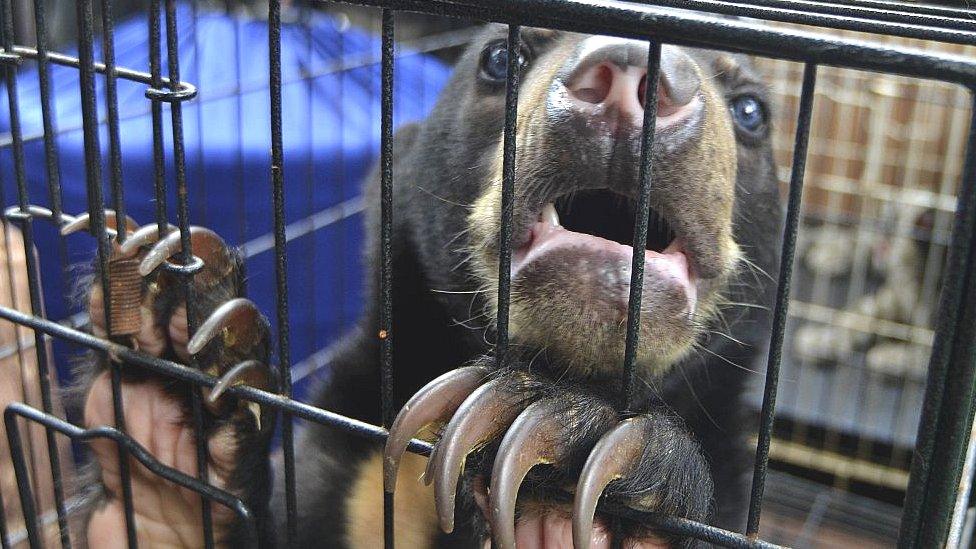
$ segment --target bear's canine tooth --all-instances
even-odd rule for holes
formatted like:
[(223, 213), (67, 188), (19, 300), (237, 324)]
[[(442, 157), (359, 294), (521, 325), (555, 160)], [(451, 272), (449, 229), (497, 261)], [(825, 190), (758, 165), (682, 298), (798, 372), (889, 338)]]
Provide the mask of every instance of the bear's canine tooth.
[(540, 220), (548, 222), (552, 226), (556, 227), (560, 226), (560, 220), (557, 212), (553, 203), (550, 202), (545, 205), (542, 210), (540, 214)]

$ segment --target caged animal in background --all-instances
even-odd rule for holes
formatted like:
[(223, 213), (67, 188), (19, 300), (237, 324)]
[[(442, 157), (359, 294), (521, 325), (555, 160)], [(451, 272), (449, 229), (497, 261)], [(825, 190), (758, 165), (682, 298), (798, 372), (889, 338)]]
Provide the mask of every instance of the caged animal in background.
[[(933, 311), (924, 296), (924, 279), (931, 254), (939, 265), (944, 263), (944, 249), (932, 240), (932, 222), (936, 211), (918, 206), (886, 204), (880, 211), (878, 226), (871, 232), (860, 236), (867, 240), (868, 258), (863, 263), (853, 260), (856, 251), (852, 243), (859, 237), (853, 228), (827, 225), (812, 231), (804, 250), (802, 266), (797, 270), (798, 287), (813, 288), (822, 285), (825, 294), (821, 299), (829, 306), (839, 310), (848, 310), (858, 318), (857, 329), (839, 324), (804, 322), (794, 332), (793, 346), (798, 358), (812, 360), (819, 364), (832, 365), (853, 362), (856, 354), (865, 353), (865, 366), (871, 371), (891, 380), (906, 378), (922, 381), (929, 351), (927, 346), (873, 334), (872, 324), (878, 321), (910, 326), (931, 326)], [(807, 300), (818, 300), (815, 289), (812, 296), (806, 296)]]
[[(386, 449), (329, 426), (311, 425), (302, 433), (297, 451), (299, 547), (378, 547), (382, 542), (384, 462), (388, 489), (396, 488), (396, 537), (400, 547), (480, 547), (490, 536), (499, 547), (608, 547), (611, 529), (642, 546), (691, 545), (694, 541), (652, 531), (632, 510), (657, 512), (741, 529), (752, 462), (746, 443), (753, 424), (740, 402), (752, 361), (765, 345), (772, 285), (753, 271), (775, 272), (782, 210), (770, 152), (767, 91), (746, 57), (663, 45), (653, 154), (654, 170), (640, 327), (637, 398), (632, 409), (622, 409), (619, 382), (623, 360), (647, 52), (644, 42), (533, 29), (524, 30), (517, 132), (510, 354), (502, 365), (491, 349), (496, 298), (503, 118), (507, 56), (505, 27), (489, 25), (472, 41), (430, 117), (395, 135), (394, 311), (395, 407), (403, 406)], [(199, 367), (218, 375), (245, 361), (247, 382), (270, 388), (268, 323), (242, 293), (239, 258), (215, 233), (195, 227), (192, 249), (207, 265), (196, 277), (191, 313), (204, 320), (191, 340), (186, 335), (186, 306), (177, 287), (158, 266), (180, 249), (178, 233), (158, 238), (154, 224), (134, 231), (117, 254), (141, 262), (143, 321), (133, 339), (141, 350), (185, 362), (193, 354)], [(284, 534), (282, 492), (272, 493), (268, 450), (275, 419), (272, 412), (223, 396), (206, 409), (212, 482), (239, 494), (257, 514), (263, 543), (271, 545)], [(330, 381), (314, 396), (313, 405), (379, 424), (378, 231), (367, 230), (367, 312), (333, 355)], [(129, 433), (167, 463), (195, 474), (195, 452), (186, 389), (146, 375), (125, 379), (124, 396)], [(138, 535), (148, 544), (197, 545), (200, 536), (200, 499), (136, 470), (133, 485)], [(89, 522), (88, 537), (93, 546), (122, 539), (124, 526), (114, 447), (92, 443), (106, 489)], [(105, 365), (94, 364), (85, 406), (87, 424), (111, 423), (111, 398)], [(236, 547), (241, 531), (228, 510), (213, 506), (218, 541)], [(438, 442), (431, 461), (401, 451), (414, 434)], [(367, 182), (368, 228), (377, 226), (379, 206), (378, 176)], [(100, 331), (101, 292), (96, 284), (89, 295), (94, 327)]]

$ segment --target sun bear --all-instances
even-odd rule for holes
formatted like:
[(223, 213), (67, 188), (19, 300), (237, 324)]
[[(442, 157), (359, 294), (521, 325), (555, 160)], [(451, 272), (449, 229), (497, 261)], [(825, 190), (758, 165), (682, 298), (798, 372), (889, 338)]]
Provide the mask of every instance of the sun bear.
[[(300, 433), (297, 450), (297, 545), (301, 547), (378, 547), (382, 544), (383, 488), (396, 489), (396, 536), (400, 547), (529, 547), (608, 547), (614, 535), (640, 547), (693, 545), (696, 541), (653, 529), (644, 518), (651, 511), (741, 530), (752, 463), (746, 441), (755, 424), (740, 400), (766, 342), (782, 211), (771, 150), (767, 88), (745, 56), (662, 45), (659, 75), (647, 75), (647, 42), (524, 28), (521, 41), (511, 284), (510, 345), (504, 358), (493, 353), (501, 211), (502, 149), (507, 58), (506, 27), (488, 25), (472, 40), (429, 118), (397, 131), (394, 150), (393, 304), (394, 410), (401, 410), (386, 449), (335, 427), (308, 424)], [(130, 339), (142, 351), (195, 365), (208, 372), (271, 389), (269, 324), (243, 294), (240, 258), (215, 233), (194, 227), (193, 251), (206, 265), (195, 278), (190, 313), (199, 327), (189, 338), (186, 305), (177, 283), (158, 267), (181, 250), (178, 231), (161, 236), (154, 225), (132, 231), (117, 256), (140, 262), (142, 323)], [(282, 544), (285, 509), (280, 470), (272, 491), (269, 452), (274, 412), (212, 393), (205, 406), (211, 482), (241, 496), (258, 519), (262, 545)], [(379, 312), (379, 174), (367, 181), (367, 309), (358, 326), (332, 353), (331, 377), (312, 400), (313, 405), (374, 424), (381, 423)], [(195, 475), (196, 456), (187, 389), (153, 376), (126, 377), (123, 393), (129, 432), (167, 464)], [(647, 90), (658, 89), (649, 214), (636, 356), (636, 397), (627, 409), (621, 395), (643, 112)], [(146, 544), (201, 545), (200, 498), (135, 468), (133, 482), (137, 533)], [(125, 539), (116, 450), (110, 443), (93, 442), (107, 495), (92, 512), (87, 534), (92, 545)], [(102, 364), (93, 370), (84, 408), (88, 425), (112, 423), (108, 373)], [(219, 544), (243, 544), (241, 529), (228, 509), (213, 505), (215, 532)], [(438, 443), (430, 460), (400, 451), (413, 435)], [(89, 297), (94, 331), (105, 334), (102, 294), (96, 282)]]

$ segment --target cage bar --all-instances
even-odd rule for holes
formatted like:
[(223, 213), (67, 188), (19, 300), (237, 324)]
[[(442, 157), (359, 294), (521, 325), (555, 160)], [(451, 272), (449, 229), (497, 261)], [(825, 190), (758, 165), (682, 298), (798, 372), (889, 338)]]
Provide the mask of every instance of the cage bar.
[(625, 410), (632, 410), (634, 405), (634, 389), (636, 374), (636, 356), (639, 337), (641, 308), (650, 203), (653, 160), (653, 147), (656, 124), (661, 53), (661, 43), (651, 39), (648, 45), (647, 76), (648, 83), (645, 92), (638, 179), (637, 204), (635, 216), (630, 287), (622, 382), (621, 399)]
[[(63, 203), (63, 194), (61, 186), (58, 148), (54, 126), (54, 112), (51, 105), (52, 93), (50, 77), (50, 63), (48, 43), (45, 2), (33, 2), (36, 40), (37, 66), (39, 88), (47, 182), (50, 204), (54, 223), (58, 226), (62, 225)], [(59, 239), (58, 244), (59, 259), (65, 272), (64, 287), (68, 287), (68, 259), (67, 248), (63, 239)]]
[[(285, 236), (284, 157), (282, 136), (281, 59), (281, 0), (269, 0), (269, 74), (272, 155), (271, 164), (272, 197), (275, 240), (275, 259), (276, 305), (279, 369), (281, 380), (281, 390), (286, 398), (291, 398), (292, 390), (288, 321), (286, 234)], [(294, 546), (297, 536), (297, 507), (293, 424), (291, 414), (286, 412), (281, 416), (286, 502), (286, 538), (289, 547)]]
[[(845, 0), (841, 2), (815, 2), (809, 1), (802, 4), (805, 11), (819, 12), (821, 10), (830, 10), (836, 7), (855, 9), (864, 8), (888, 10), (911, 15), (917, 14), (926, 15), (934, 15), (959, 19), (973, 19), (973, 10), (951, 7), (946, 5), (930, 4), (919, 4), (895, 0), (890, 1), (886, 0)], [(773, 5), (778, 0), (749, 0), (749, 3), (757, 5)]]
[(766, 20), (815, 26), (840, 30), (873, 33), (958, 44), (976, 44), (976, 25), (970, 20), (923, 13), (909, 13), (884, 9), (846, 6), (800, 0), (765, 0), (737, 3), (730, 3), (717, 0), (652, 0), (653, 5), (666, 6), (734, 16), (752, 17)]
[(871, 1), (834, 3), (808, 0), (744, 0), (744, 4), (808, 13), (825, 14), (876, 21), (882, 21), (942, 29), (976, 30), (976, 22), (972, 21), (973, 12), (966, 10), (934, 5), (914, 5), (895, 2), (877, 2)]
[(499, 237), (498, 286), (495, 353), (500, 365), (504, 366), (508, 361), (510, 298), (511, 287), (512, 230), (514, 209), (514, 191), (516, 171), (516, 156), (517, 108), (520, 78), (521, 41), (519, 25), (511, 24), (508, 29), (507, 46), (506, 87), (503, 139), (503, 153), (501, 199), (501, 228)]
[(153, 132), (153, 151), (155, 210), (158, 235), (166, 234), (169, 229), (167, 207), (167, 199), (165, 185), (165, 158), (162, 113), (162, 96), (158, 94), (148, 94), (149, 90), (162, 90), (164, 85), (161, 68), (161, 54), (162, 42), (160, 13), (161, 9), (161, 0), (151, 0), (149, 10), (148, 25), (149, 43), (150, 87), (147, 91), (147, 97), (151, 103), (151, 116)]
[[(646, 40), (651, 32), (663, 43), (750, 54), (766, 57), (924, 78), (966, 85), (976, 80), (976, 67), (969, 59), (903, 47), (876, 47), (866, 42), (789, 29), (772, 30), (764, 25), (693, 12), (679, 13), (670, 8), (620, 2), (592, 3), (585, 0), (521, 0), (516, 3), (494, 0), (476, 2), (470, 0), (354, 0), (357, 5), (388, 6), (398, 9), (506, 23), (517, 21), (522, 25)], [(652, 30), (646, 23), (649, 19), (655, 22)]]
[[(381, 398), (381, 420), (384, 428), (389, 427), (394, 419), (393, 398), (394, 391), (393, 332), (393, 222), (394, 208), (393, 185), (393, 112), (394, 90), (394, 12), (384, 8), (381, 12), (382, 23), (381, 64), (381, 193), (380, 248), (381, 252), (380, 289), (380, 323), (378, 335), (380, 340)], [(393, 549), (395, 540), (394, 493), (384, 491), (384, 543), (387, 549)]]
[[(125, 220), (125, 205), (122, 178), (121, 148), (119, 130), (119, 120), (117, 90), (117, 78), (115, 70), (114, 24), (112, 10), (112, 4), (110, 0), (101, 0), (102, 44), (102, 55), (105, 68), (105, 97), (109, 143), (109, 177), (111, 193), (112, 206), (116, 213), (118, 219)], [(118, 228), (125, 226), (117, 221), (116, 241), (121, 244), (126, 240), (127, 230)]]
[[(90, 231), (97, 241), (97, 257), (99, 276), (105, 302), (111, 303), (111, 289), (108, 278), (108, 262), (111, 250), (107, 229), (102, 188), (101, 153), (98, 132), (98, 118), (93, 66), (94, 14), (91, 0), (77, 2), (77, 15), (79, 30), (79, 42), (80, 74), (85, 150), (86, 184), (90, 222)], [(131, 473), (129, 469), (128, 452), (121, 444), (118, 448), (119, 470), (122, 489), (127, 538), (130, 547), (138, 547), (135, 526), (131, 480)], [(125, 433), (126, 426), (121, 389), (122, 364), (106, 354), (100, 358), (109, 364), (112, 392), (113, 411), (116, 428)], [(105, 307), (104, 315), (105, 323), (111, 340), (111, 307)], [(123, 219), (121, 225), (117, 222), (116, 227), (125, 227)]]
[[(161, 267), (177, 274), (181, 284), (187, 315), (187, 334), (192, 338), (199, 321), (191, 311), (189, 304), (194, 302), (193, 276), (203, 265), (193, 254), (190, 234), (189, 211), (182, 110), (182, 101), (191, 98), (179, 96), (180, 68), (178, 50), (178, 30), (176, 24), (176, 0), (166, 0), (165, 7), (167, 63), (170, 89), (160, 90), (169, 103), (171, 131), (173, 148), (173, 159), (177, 201), (177, 223), (181, 242), (180, 265), (177, 267), (165, 262)], [(208, 443), (204, 429), (202, 397), (199, 387), (193, 387), (190, 392), (191, 410), (195, 432), (198, 478), (207, 483), (209, 476)], [(201, 506), (204, 546), (208, 549), (214, 548), (212, 512), (210, 501), (204, 498)], [(196, 358), (191, 355), (189, 359), (189, 367), (197, 367)]]
[[(216, 501), (233, 511), (240, 519), (251, 542), (250, 547), (257, 547), (256, 527), (250, 511), (239, 499), (227, 492), (161, 463), (147, 450), (126, 434), (112, 427), (102, 427), (90, 429), (83, 429), (49, 414), (41, 412), (21, 403), (12, 403), (4, 410), (4, 421), (7, 432), (19, 487), (24, 486), (28, 494), (26, 499), (32, 502), (26, 465), (26, 459), (16, 418), (23, 418), (45, 426), (48, 432), (59, 432), (81, 442), (99, 438), (112, 440), (122, 447), (149, 471), (169, 481), (199, 493), (206, 501)], [(42, 546), (36, 524), (36, 512), (33, 516), (33, 534), (30, 538), (32, 548)]]
[[(41, 96), (42, 120), (45, 136), (45, 157), (50, 201), (56, 222), (61, 223), (61, 193), (58, 169), (58, 157), (53, 131), (49, 66), (46, 61), (47, 42), (43, 2), (35, 2), (34, 8), (38, 57), (38, 71)], [(53, 433), (47, 430), (45, 439), (48, 447), (60, 541), (64, 548), (71, 547), (60, 458)], [(30, 298), (33, 314), (43, 314), (36, 261), (32, 260), (28, 240), (33, 241), (33, 229), (31, 220), (26, 216), (17, 224), (27, 226), (23, 236), (27, 260)], [(53, 408), (49, 373), (51, 365), (43, 340), (36, 332), (34, 340), (43, 411), (50, 413)], [(3, 9), (4, 49), (9, 52), (13, 46), (13, 5), (4, 0)], [(19, 111), (15, 103), (11, 103), (11, 126), (16, 156), (19, 139), (20, 155), (23, 155), (23, 139), (19, 125)], [(11, 101), (16, 101), (16, 67), (8, 65), (7, 78), (7, 91)], [(21, 190), (22, 175), (18, 175), (18, 201), (24, 214), (23, 206), (28, 197), (26, 189)], [(67, 252), (62, 240), (59, 249), (62, 265), (67, 265)], [(8, 264), (7, 272), (11, 280), (11, 295), (15, 294), (13, 273)], [(5, 239), (10, 239), (8, 222), (4, 220)], [(9, 261), (9, 240), (5, 240)], [(0, 520), (6, 521), (4, 514), (0, 511)], [(18, 348), (21, 338), (16, 334)]]
[(944, 280), (937, 317), (936, 335), (932, 350), (924, 400), (899, 540), (899, 547), (921, 547), (944, 544), (964, 459), (964, 454), (972, 421), (974, 388), (973, 383), (976, 376), (976, 325), (974, 302), (976, 298), (976, 282), (973, 243), (976, 239), (976, 164), (973, 158), (976, 147), (976, 99), (974, 99), (965, 165), (946, 268), (946, 273), (956, 273)]
[(789, 195), (780, 262), (768, 357), (759, 433), (746, 532), (748, 536), (754, 537), (758, 535), (760, 518), (775, 410), (783, 343), (785, 332), (795, 251), (801, 211), (801, 202), (816, 81), (817, 64), (807, 63), (805, 67), (794, 147), (794, 155), (789, 186)]

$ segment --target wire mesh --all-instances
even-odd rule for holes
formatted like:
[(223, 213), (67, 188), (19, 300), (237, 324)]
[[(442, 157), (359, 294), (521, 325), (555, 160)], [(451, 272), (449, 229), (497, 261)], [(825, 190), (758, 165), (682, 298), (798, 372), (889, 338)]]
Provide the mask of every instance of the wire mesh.
[[(768, 546), (757, 539), (767, 461), (770, 455), (780, 365), (791, 298), (790, 287), (802, 216), (820, 206), (829, 214), (852, 207), (831, 186), (823, 197), (804, 193), (804, 171), (818, 85), (814, 78), (822, 64), (952, 82), (955, 105), (976, 86), (976, 64), (959, 57), (870, 44), (667, 9), (672, 7), (963, 44), (976, 43), (976, 32), (965, 11), (899, 5), (897, 10), (884, 10), (877, 1), (863, 0), (840, 5), (782, 0), (732, 4), (694, 0), (650, 6), (559, 0), (505, 2), (380, 0), (356, 2), (382, 8), (380, 147), (382, 182), (381, 248), (382, 252), (381, 320), (376, 332), (381, 342), (383, 426), (390, 424), (394, 376), (392, 309), (393, 132), (395, 87), (394, 9), (509, 22), (509, 81), (506, 106), (503, 228), (500, 245), (499, 288), (509, 288), (505, 258), (510, 260), (518, 62), (520, 24), (650, 40), (649, 70), (654, 68), (661, 43), (717, 48), (804, 63), (788, 191), (790, 197), (767, 370), (748, 528), (744, 535), (673, 517), (640, 517), (662, 529), (729, 546)], [(176, 0), (152, 0), (149, 12), (149, 73), (115, 66), (111, 1), (101, 0), (101, 63), (95, 60), (95, 6), (91, 0), (78, 1), (78, 57), (50, 53), (46, 39), (44, 1), (33, 4), (37, 47), (14, 46), (13, 6), (6, 0), (3, 6), (3, 62), (9, 112), (11, 156), (18, 198), (6, 212), (5, 239), (15, 223), (25, 250), (35, 250), (34, 220), (51, 221), (56, 229), (65, 224), (56, 135), (60, 133), (53, 120), (50, 64), (76, 67), (80, 73), (88, 212), (98, 243), (98, 271), (108, 300), (107, 268), (113, 237), (121, 244), (126, 231), (112, 230), (104, 208), (113, 207), (117, 228), (125, 222), (124, 175), (117, 80), (145, 83), (151, 118), (155, 222), (161, 235), (169, 230), (169, 203), (173, 196), (182, 246), (180, 260), (165, 267), (181, 278), (186, 302), (193, 300), (191, 279), (201, 265), (191, 251), (189, 195), (183, 103), (196, 99), (196, 88), (181, 80)], [(215, 380), (195, 367), (144, 355), (108, 337), (99, 338), (45, 317), (36, 255), (25, 253), (30, 312), (0, 305), (0, 317), (33, 330), (42, 410), (14, 403), (6, 409), (5, 421), (31, 546), (41, 546), (45, 537), (29, 480), (18, 417), (45, 426), (60, 543), (70, 547), (70, 528), (56, 432), (76, 440), (107, 436), (118, 444), (129, 546), (136, 546), (127, 457), (131, 455), (151, 471), (232, 509), (248, 523), (249, 512), (239, 500), (209, 485), (199, 388), (213, 387)], [(976, 277), (973, 273), (976, 205), (976, 130), (956, 124), (952, 145), (929, 151), (912, 149), (905, 162), (890, 166), (867, 159), (850, 159), (850, 147), (830, 144), (833, 157), (861, 163), (878, 178), (891, 177), (887, 169), (923, 174), (931, 163), (955, 162), (963, 181), (956, 192), (953, 176), (943, 173), (941, 188), (912, 196), (937, 210), (935, 225), (947, 237), (945, 267), (934, 254), (928, 257), (919, 299), (931, 303), (942, 290), (933, 330), (919, 329), (922, 318), (871, 324), (869, 329), (932, 348), (925, 398), (901, 539), (902, 546), (929, 546), (944, 539), (959, 477), (972, 417)], [(289, 82), (282, 76), (282, 5), (270, 0), (268, 14), (269, 175), (272, 200), (272, 241), (259, 237), (244, 244), (245, 254), (273, 250), (278, 364), (283, 382), (280, 394), (244, 387), (230, 388), (230, 394), (282, 411), (287, 537), (290, 543), (298, 537), (293, 418), (329, 425), (373, 439), (384, 439), (386, 430), (293, 400), (293, 372), (290, 356), (287, 243), (354, 215), (363, 205), (354, 198), (293, 224), (287, 222), (282, 90)], [(141, 368), (193, 384), (199, 479), (165, 468), (127, 435), (120, 388), (122, 366)], [(115, 428), (81, 429), (59, 418), (51, 399), (52, 362), (45, 336), (101, 351), (111, 361)], [(38, 136), (23, 136), (18, 105), (18, 63), (37, 60), (44, 128)], [(27, 139), (43, 139), (49, 210), (36, 206), (27, 186), (24, 145)], [(641, 197), (634, 242), (646, 239), (646, 191), (653, 182), (650, 154), (655, 93), (648, 93), (642, 146)], [(635, 307), (631, 307), (623, 385), (632, 386)], [(502, 354), (507, 343), (507, 290), (499, 293), (498, 343)], [(793, 299), (793, 316), (809, 319), (821, 312), (815, 297), (810, 304)], [(386, 546), (393, 546), (392, 499), (384, 501)], [(634, 260), (631, 303), (639, 303), (642, 261)], [(202, 506), (205, 546), (214, 546), (209, 503)], [(107, 120), (98, 116), (96, 74), (103, 78)], [(907, 127), (918, 127), (929, 115), (911, 118), (875, 117)], [(103, 153), (99, 138), (104, 124), (108, 137), (108, 176), (102, 173)], [(236, 100), (244, 93), (239, 58), (235, 85), (226, 95)], [(409, 450), (428, 455), (431, 445), (413, 440)], [(815, 141), (810, 153), (812, 167), (822, 152)], [(69, 262), (63, 239), (58, 241), (61, 262)], [(5, 523), (0, 538), (4, 547), (11, 545)], [(843, 184), (818, 177), (816, 187)], [(162, 115), (170, 111), (168, 143)], [(874, 139), (884, 139), (886, 131), (873, 131)], [(107, 180), (110, 193), (106, 202), (102, 186)], [(190, 335), (198, 319), (189, 318)]]

